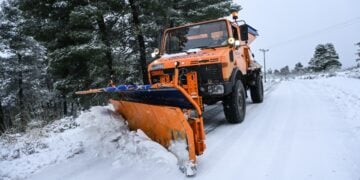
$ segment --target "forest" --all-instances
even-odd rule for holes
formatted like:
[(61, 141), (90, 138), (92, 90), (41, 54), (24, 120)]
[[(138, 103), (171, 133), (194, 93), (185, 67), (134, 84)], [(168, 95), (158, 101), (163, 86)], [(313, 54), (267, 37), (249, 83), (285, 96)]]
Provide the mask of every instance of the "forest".
[(241, 6), (233, 3), (229, 0), (224, 1), (218, 0), (201, 1), (197, 0), (171, 0), (167, 1), (157, 0), (40, 0), (6, 0), (1, 3), (0, 18), (0, 107), (0, 133), (9, 130), (17, 132), (25, 131), (28, 126), (42, 126), (52, 121), (67, 116), (77, 116), (79, 111), (86, 109), (93, 105), (102, 105), (107, 103), (101, 95), (77, 96), (73, 93), (80, 90), (98, 87), (106, 87), (112, 79), (116, 84), (148, 84), (147, 66), (152, 60), (150, 53), (161, 45), (161, 34), (167, 28), (183, 24), (224, 17), (229, 15), (231, 10), (241, 10)]

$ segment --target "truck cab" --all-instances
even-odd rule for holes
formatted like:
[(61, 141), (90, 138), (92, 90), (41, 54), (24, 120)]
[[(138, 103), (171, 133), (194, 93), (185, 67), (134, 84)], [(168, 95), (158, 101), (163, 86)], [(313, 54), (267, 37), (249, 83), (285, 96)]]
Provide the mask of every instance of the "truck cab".
[[(233, 111), (238, 111), (238, 114), (245, 114), (245, 99), (247, 96), (246, 90), (250, 89), (253, 101), (257, 103), (262, 102), (263, 97), (263, 93), (261, 71), (261, 66), (255, 61), (250, 49), (250, 45), (258, 35), (257, 30), (246, 24), (238, 25), (238, 22), (225, 19), (216, 19), (218, 20), (205, 21), (167, 29), (164, 33), (160, 50), (155, 50), (153, 54), (156, 58), (148, 67), (148, 71), (151, 84), (162, 83), (165, 81), (161, 78), (165, 74), (169, 75), (167, 81), (172, 81), (174, 77), (174, 69), (178, 67), (179, 73), (179, 86), (186, 85), (186, 73), (195, 71), (197, 75), (198, 93), (202, 98), (202, 102), (209, 105), (223, 100), (225, 114), (229, 122), (241, 122), (243, 119), (242, 115), (231, 118)], [(236, 102), (232, 102), (234, 97), (240, 101)], [(243, 92), (238, 93), (238, 88), (241, 88)], [(235, 103), (238, 107), (231, 107)], [(239, 112), (239, 107), (243, 112)], [(229, 109), (227, 114), (226, 109)]]

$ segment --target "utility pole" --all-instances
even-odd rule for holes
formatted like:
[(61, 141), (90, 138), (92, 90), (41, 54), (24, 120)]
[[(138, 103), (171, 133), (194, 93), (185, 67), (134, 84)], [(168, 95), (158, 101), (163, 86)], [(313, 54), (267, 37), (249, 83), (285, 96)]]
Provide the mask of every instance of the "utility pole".
[(270, 49), (259, 49), (259, 52), (260, 50), (263, 54), (264, 64), (264, 82), (266, 82), (266, 52), (270, 51), (268, 50)]

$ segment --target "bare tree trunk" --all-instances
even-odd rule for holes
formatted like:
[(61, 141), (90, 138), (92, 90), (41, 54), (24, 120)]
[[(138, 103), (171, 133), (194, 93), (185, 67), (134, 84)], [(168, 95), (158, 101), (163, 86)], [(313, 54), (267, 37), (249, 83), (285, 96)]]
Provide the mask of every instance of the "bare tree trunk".
[(106, 26), (103, 15), (101, 13), (99, 16), (98, 14), (97, 24), (98, 24), (101, 37), (101, 38), (103, 42), (107, 48), (105, 53), (106, 53), (107, 64), (109, 72), (109, 78), (113, 79), (112, 78), (113, 74), (114, 76), (113, 65), (113, 60), (111, 47), (109, 37), (108, 30), (107, 32)]
[(6, 128), (4, 114), (1, 102), (0, 100), (0, 134), (4, 132), (5, 132)]
[[(21, 69), (20, 69), (18, 73), (18, 88), (19, 88), (18, 92), (18, 96), (19, 114), (20, 122), (21, 124), (20, 131), (25, 131), (27, 125), (27, 121), (24, 116), (24, 112), (25, 108), (24, 101), (23, 84), (23, 73)], [(18, 60), (18, 64), (21, 68), (22, 64), (22, 56), (18, 53), (17, 54)]]
[(147, 68), (146, 56), (145, 45), (144, 37), (141, 30), (141, 26), (139, 18), (140, 13), (139, 10), (139, 4), (138, 0), (129, 0), (129, 2), (131, 9), (133, 23), (138, 42), (139, 47), (140, 59), (140, 64), (142, 72), (143, 79), (143, 83), (146, 84), (150, 83), (149, 82)]
[(66, 96), (65, 95), (62, 96), (63, 102), (63, 115), (66, 116), (67, 116), (67, 108), (68, 110)]

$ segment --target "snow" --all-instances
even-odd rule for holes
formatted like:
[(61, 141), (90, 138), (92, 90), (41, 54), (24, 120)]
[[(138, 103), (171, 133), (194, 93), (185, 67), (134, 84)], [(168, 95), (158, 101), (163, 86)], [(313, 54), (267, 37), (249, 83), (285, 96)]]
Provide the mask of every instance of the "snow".
[[(355, 100), (360, 97), (359, 91), (353, 90), (360, 86), (360, 80), (334, 77), (326, 79), (284, 81), (277, 85), (266, 97), (263, 104), (248, 104), (247, 117), (242, 125), (222, 125), (207, 135), (207, 151), (200, 157), (197, 178), (202, 179), (211, 179), (218, 176), (224, 179), (360, 179), (360, 156), (359, 152), (360, 146), (360, 115), (358, 111), (360, 107), (360, 101)], [(346, 96), (354, 100), (349, 102)], [(222, 117), (214, 117), (217, 119)], [(340, 92), (345, 92), (349, 95)]]
[[(262, 104), (253, 104), (248, 98), (246, 120), (240, 124), (228, 124), (223, 116), (221, 104), (206, 107), (205, 118), (206, 142), (207, 148), (202, 156), (198, 156), (196, 179), (331, 179), (339, 179), (350, 180), (360, 178), (360, 79), (356, 78), (358, 69), (354, 69), (344, 72), (338, 72), (332, 75), (326, 74), (313, 75), (316, 78), (290, 78), (280, 81), (276, 79), (269, 79), (265, 86), (265, 98)], [(185, 175), (179, 171), (177, 164), (181, 165), (173, 154), (148, 138), (142, 131), (129, 131), (123, 119), (113, 111), (111, 107), (93, 107), (90, 111), (82, 113), (78, 119), (63, 119), (42, 129), (33, 130), (26, 134), (7, 135), (0, 138), (0, 179), (20, 179), (28, 177), (32, 179), (154, 179), (184, 179)], [(170, 150), (183, 157), (187, 155), (185, 150), (184, 142), (173, 142)], [(190, 168), (186, 170), (196, 170)]]
[(194, 176), (196, 173), (196, 167), (195, 162), (192, 162), (188, 160), (189, 154), (187, 150), (187, 145), (186, 141), (182, 140), (175, 140), (177, 141), (172, 141), (170, 147), (169, 146), (169, 151), (173, 153), (177, 158), (178, 159), (178, 163), (180, 170), (184, 172), (187, 176)]
[(347, 77), (360, 79), (360, 69), (359, 67), (357, 68), (351, 68), (347, 70), (338, 72), (337, 75), (343, 77)]
[(68, 2), (64, 1), (57, 1), (59, 2), (55, 2), (52, 6), (55, 8), (66, 8), (68, 6)]
[(167, 54), (166, 53), (161, 57), (166, 58), (171, 58), (173, 57), (184, 56), (188, 54), (184, 52), (179, 52), (181, 53)]
[(193, 48), (195, 49), (190, 49), (185, 52), (189, 53), (196, 53), (201, 51), (201, 49), (199, 48)]
[(13, 53), (8, 52), (10, 51), (3, 50), (5, 51), (0, 51), (0, 58), (2, 58), (6, 59), (11, 57), (12, 55), (13, 57)]
[[(172, 170), (176, 174), (181, 174), (178, 170), (176, 157), (160, 145), (150, 140), (141, 130), (136, 131), (129, 131), (126, 122), (112, 110), (111, 106), (105, 107), (94, 107), (88, 112), (84, 112), (75, 120), (69, 118), (63, 119), (47, 126), (42, 129), (34, 129), (25, 134), (6, 135), (1, 138), (0, 143), (0, 179), (22, 179), (40, 171), (46, 172), (54, 170), (56, 172), (60, 171), (57, 168), (53, 169), (51, 167), (61, 167), (66, 169), (68, 163), (76, 165), (77, 161), (93, 163), (102, 162), (106, 164), (100, 164), (111, 170), (118, 171), (127, 171), (130, 169), (152, 171), (152, 169), (161, 170), (166, 174)], [(50, 177), (39, 177), (35, 176), (34, 179), (47, 179)], [(66, 172), (59, 174), (59, 178), (66, 174)], [(75, 166), (73, 170), (78, 170)]]
[(182, 52), (170, 54), (165, 53), (165, 54), (161, 56), (164, 58), (171, 58), (180, 56), (184, 56), (188, 54), (189, 53), (196, 53), (201, 51), (201, 49), (199, 48), (192, 48), (194, 49), (190, 49), (185, 52)]

